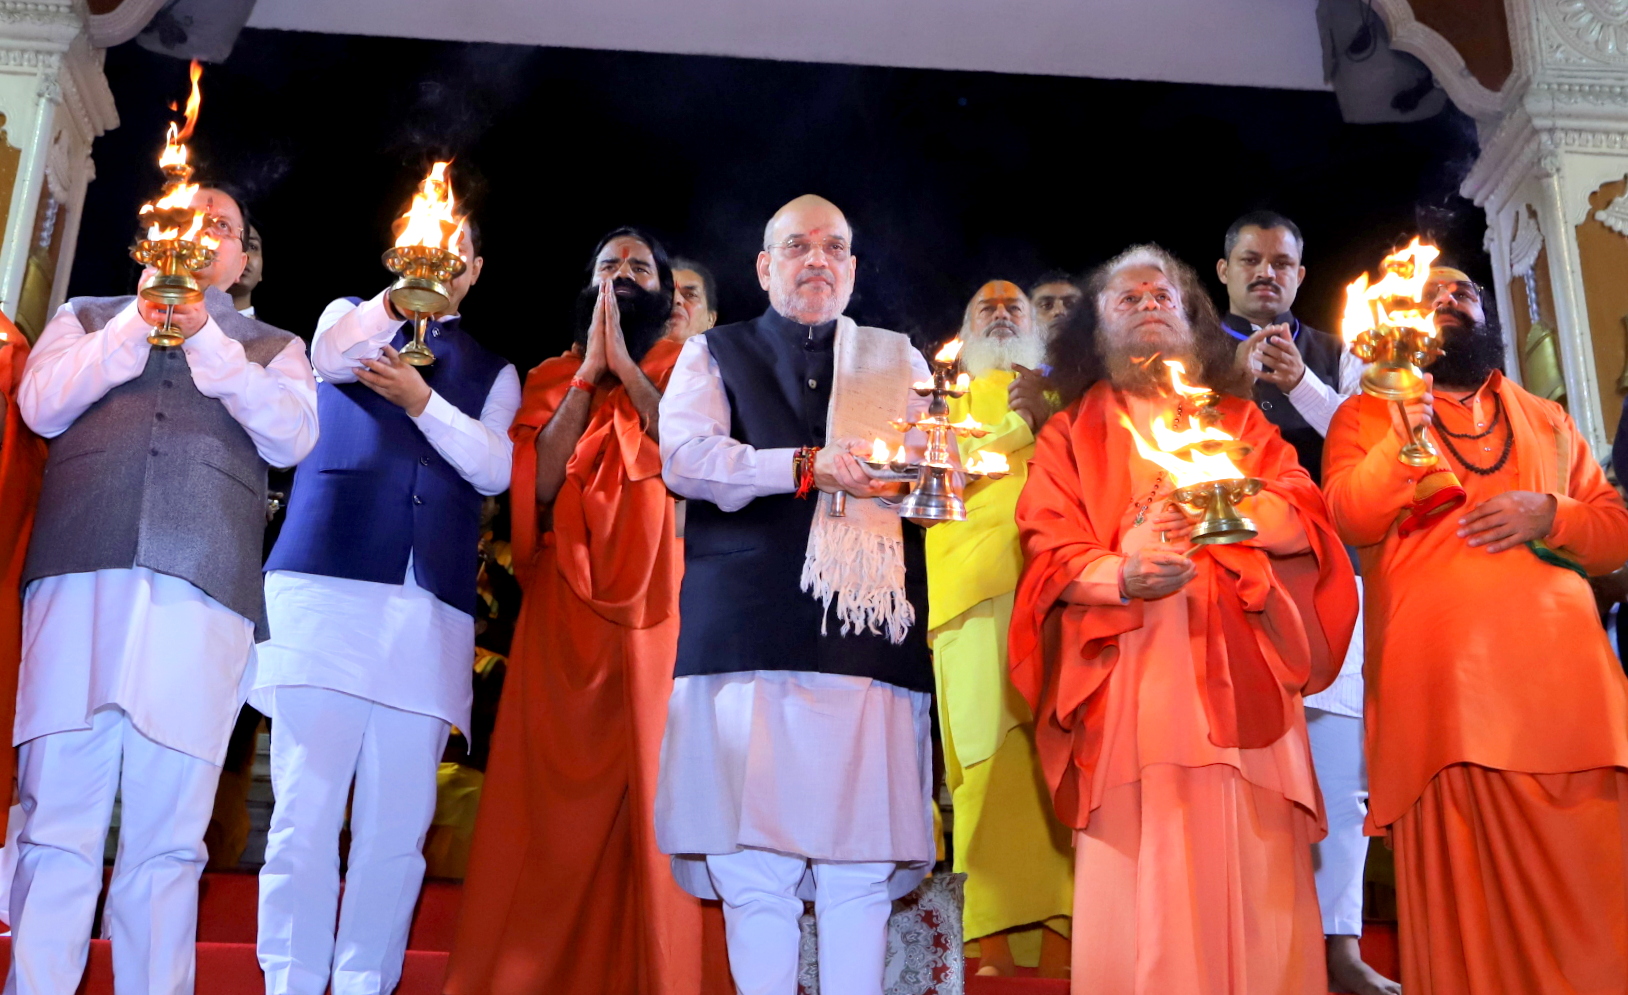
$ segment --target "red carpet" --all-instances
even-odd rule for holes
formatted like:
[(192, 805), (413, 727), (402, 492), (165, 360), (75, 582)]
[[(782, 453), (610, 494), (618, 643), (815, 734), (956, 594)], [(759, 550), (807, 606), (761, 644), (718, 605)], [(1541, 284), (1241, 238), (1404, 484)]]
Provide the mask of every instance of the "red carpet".
[[(257, 879), (253, 874), (205, 874), (201, 889), (196, 991), (202, 995), (260, 995), (264, 990), (254, 951)], [(461, 888), (457, 882), (427, 881), (414, 920), (404, 972), (397, 995), (439, 995), (456, 922)], [(968, 977), (966, 995), (1069, 995), (1067, 981), (1029, 977), (999, 978)], [(1396, 978), (1397, 951), (1394, 927), (1384, 924), (1371, 925), (1361, 941), (1365, 957), (1379, 972)], [(107, 941), (93, 941), (87, 977), (78, 991), (83, 995), (112, 995), (111, 951)], [(10, 939), (0, 937), (0, 972), (10, 967)]]

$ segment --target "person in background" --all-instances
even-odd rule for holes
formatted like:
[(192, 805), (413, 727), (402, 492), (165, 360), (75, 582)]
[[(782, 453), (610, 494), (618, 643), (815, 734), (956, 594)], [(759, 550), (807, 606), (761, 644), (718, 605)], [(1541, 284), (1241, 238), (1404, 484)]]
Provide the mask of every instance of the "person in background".
[(1044, 274), (1030, 285), (1029, 298), (1036, 322), (1048, 336), (1054, 335), (1068, 317), (1080, 304), (1082, 297), (1081, 289), (1070, 275), (1060, 270), (1053, 270)]
[(230, 287), (228, 292), (232, 298), (234, 307), (241, 313), (248, 317), (255, 317), (255, 309), (252, 299), (253, 293), (260, 283), (263, 275), (263, 242), (260, 234), (250, 219), (248, 223), (244, 249), (245, 261), (244, 272), (237, 282)]
[(674, 322), (667, 335), (680, 342), (715, 326), (718, 318), (716, 283), (711, 271), (699, 262), (681, 257), (673, 261), (674, 294), (675, 298)]

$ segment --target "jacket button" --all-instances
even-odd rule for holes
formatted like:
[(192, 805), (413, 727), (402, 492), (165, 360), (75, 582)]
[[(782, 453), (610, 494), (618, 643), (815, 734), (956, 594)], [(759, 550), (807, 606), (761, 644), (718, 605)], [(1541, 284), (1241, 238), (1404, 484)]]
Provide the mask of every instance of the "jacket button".
[(155, 419), (158, 421), (163, 421), (167, 418), (164, 412), (155, 412)]
[(155, 457), (160, 455), (160, 451), (155, 448), (150, 449), (150, 455)]
[(1264, 400), (1260, 402), (1260, 407), (1264, 410), (1271, 410), (1274, 404), (1269, 400)]
[(807, 380), (807, 386), (811, 389), (818, 389), (818, 383), (816, 379), (811, 378)]
[(431, 461), (429, 457), (421, 457), (420, 461), (422, 465), (427, 466), (431, 465)]
[(417, 495), (413, 495), (412, 500), (415, 505), (422, 505), (423, 503), (421, 498)]
[(174, 388), (174, 383), (170, 380), (166, 380), (161, 383), (164, 388)]

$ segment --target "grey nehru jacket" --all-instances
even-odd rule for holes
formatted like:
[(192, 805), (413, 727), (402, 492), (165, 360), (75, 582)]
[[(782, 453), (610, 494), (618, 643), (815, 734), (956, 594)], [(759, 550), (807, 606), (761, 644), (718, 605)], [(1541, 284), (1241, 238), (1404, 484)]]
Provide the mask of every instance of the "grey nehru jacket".
[[(182, 348), (153, 348), (141, 376), (112, 388), (50, 443), (41, 495), (22, 580), (24, 585), (46, 576), (140, 567), (185, 579), (234, 612), (254, 622), (256, 641), (268, 639), (261, 570), (268, 469), (251, 438), (221, 402), (198, 391)], [(249, 362), (267, 366), (295, 336), (236, 312), (228, 295), (211, 287), (204, 298), (208, 312), (225, 334), (241, 344)], [(87, 333), (97, 334), (134, 299), (128, 297), (72, 299), (69, 303)]]

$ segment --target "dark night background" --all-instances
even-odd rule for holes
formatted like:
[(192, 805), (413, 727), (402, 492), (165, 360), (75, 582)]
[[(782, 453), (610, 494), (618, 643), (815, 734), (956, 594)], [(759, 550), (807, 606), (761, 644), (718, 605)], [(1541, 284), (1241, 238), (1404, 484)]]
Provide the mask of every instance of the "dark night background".
[[(1332, 93), (848, 66), (246, 30), (226, 64), (207, 66), (194, 157), (203, 172), (245, 183), (266, 248), (265, 278), (254, 298), (261, 318), (309, 337), (322, 307), (335, 296), (376, 294), (389, 279), (379, 260), (393, 220), (433, 156), (455, 153), (454, 175), (484, 228), (485, 274), (464, 308), (469, 330), (524, 369), (565, 348), (588, 253), (600, 234), (623, 223), (643, 226), (718, 274), (723, 321), (747, 319), (766, 305), (752, 268), (765, 220), (792, 195), (816, 191), (836, 201), (854, 223), (860, 268), (852, 316), (935, 340), (953, 333), (970, 292), (991, 277), (1026, 282), (1053, 266), (1079, 272), (1136, 241), (1156, 240), (1211, 276), (1226, 224), (1244, 210), (1270, 206), (1293, 216), (1306, 232), (1308, 277), (1296, 311), (1313, 324), (1334, 331), (1344, 284), (1419, 230), (1443, 244), (1445, 256), (1484, 279), (1483, 215), (1455, 192), (1476, 151), (1472, 125), (1456, 111), (1407, 125), (1344, 125)], [(156, 160), (171, 102), (186, 98), (186, 65), (128, 44), (108, 51), (106, 65), (122, 124), (98, 140), (70, 295), (129, 292), (137, 271), (127, 256), (137, 208), (160, 184)]]

